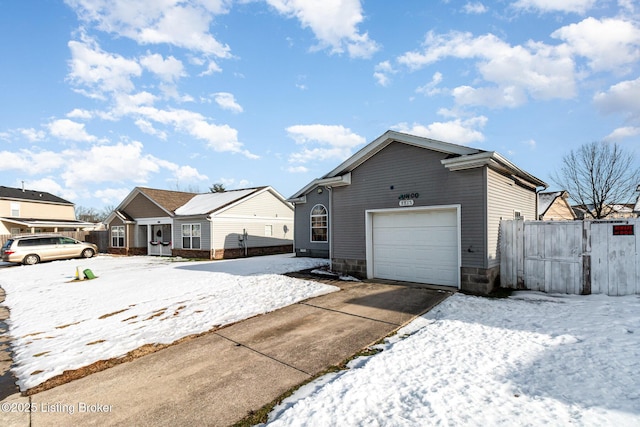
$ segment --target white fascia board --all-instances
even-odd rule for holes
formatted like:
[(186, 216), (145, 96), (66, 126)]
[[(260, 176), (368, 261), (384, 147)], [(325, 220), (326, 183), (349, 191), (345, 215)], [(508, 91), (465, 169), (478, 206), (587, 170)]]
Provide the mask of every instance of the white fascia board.
[(294, 204), (302, 204), (307, 202), (307, 200), (306, 195), (303, 195), (303, 196), (292, 198), (287, 199), (288, 202)]
[(487, 166), (495, 170), (507, 173), (523, 184), (527, 184), (533, 188), (540, 187), (546, 188), (548, 185), (543, 181), (517, 167), (498, 153), (492, 151), (441, 160), (441, 164), (451, 171), (456, 171)]
[(351, 184), (351, 173), (349, 172), (343, 175), (324, 178), (317, 178), (315, 179), (293, 195), (287, 199), (288, 202), (295, 203), (306, 203), (306, 194), (314, 188), (319, 186), (332, 187), (346, 186)]
[(137, 219), (136, 222), (139, 225), (148, 225), (169, 224), (173, 224), (173, 219), (170, 217), (157, 217), (153, 218), (145, 218)]

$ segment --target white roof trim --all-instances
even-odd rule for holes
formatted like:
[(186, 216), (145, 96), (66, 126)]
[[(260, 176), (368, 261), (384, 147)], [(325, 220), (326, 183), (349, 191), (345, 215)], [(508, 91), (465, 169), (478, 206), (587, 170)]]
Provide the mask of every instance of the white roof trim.
[(53, 220), (40, 219), (26, 220), (21, 220), (14, 218), (1, 217), (0, 220), (28, 227), (49, 227), (72, 228), (79, 228), (96, 226), (97, 223), (93, 223), (76, 220), (63, 221)]
[(351, 184), (351, 172), (339, 176), (324, 178), (317, 178), (315, 179), (288, 199), (286, 201), (293, 203), (306, 203), (306, 194), (314, 188), (320, 186), (331, 187), (335, 187), (346, 186)]
[(538, 186), (547, 188), (547, 184), (539, 179), (517, 167), (498, 153), (492, 151), (441, 160), (441, 164), (451, 171), (456, 171), (481, 167), (486, 166), (496, 170), (508, 173), (519, 182), (524, 184), (529, 183), (534, 188)]

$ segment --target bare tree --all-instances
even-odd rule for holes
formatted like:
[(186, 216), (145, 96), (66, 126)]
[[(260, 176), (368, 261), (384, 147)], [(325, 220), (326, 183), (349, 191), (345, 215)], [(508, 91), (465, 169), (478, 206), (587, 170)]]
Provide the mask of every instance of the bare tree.
[(585, 214), (595, 219), (605, 218), (612, 212), (614, 205), (631, 203), (634, 199), (636, 189), (640, 183), (640, 169), (636, 166), (633, 154), (625, 151), (617, 144), (600, 141), (585, 144), (576, 150), (572, 150), (563, 157), (561, 170), (551, 177), (555, 184), (568, 191), (571, 198), (585, 209)]
[(75, 206), (75, 213), (76, 219), (87, 222), (98, 223), (104, 221), (114, 209), (114, 206), (106, 206), (99, 210), (92, 208), (85, 207), (81, 206)]
[(214, 183), (210, 188), (210, 192), (212, 193), (225, 192), (226, 190), (223, 183)]

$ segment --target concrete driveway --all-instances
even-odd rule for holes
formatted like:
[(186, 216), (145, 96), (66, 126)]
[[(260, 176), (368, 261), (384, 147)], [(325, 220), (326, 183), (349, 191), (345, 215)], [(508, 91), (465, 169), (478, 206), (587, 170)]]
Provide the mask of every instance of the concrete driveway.
[(254, 317), (115, 367), (28, 397), (13, 395), (2, 401), (0, 426), (119, 425), (155, 426), (162, 425), (182, 426), (195, 425), (226, 426), (234, 423), (272, 401), (291, 388), (340, 363), (432, 308), (451, 294), (449, 290), (406, 284), (321, 280), (340, 287), (341, 291), (304, 301), (264, 315)]

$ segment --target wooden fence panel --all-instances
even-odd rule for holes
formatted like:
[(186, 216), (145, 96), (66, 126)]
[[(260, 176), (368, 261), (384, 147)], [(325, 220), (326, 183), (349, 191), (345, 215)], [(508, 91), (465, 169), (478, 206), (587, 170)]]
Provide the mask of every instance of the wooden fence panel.
[[(509, 220), (501, 223), (501, 251), (501, 286), (516, 289), (527, 289), (547, 292), (576, 294), (601, 293), (612, 295), (640, 294), (640, 219), (629, 219), (612, 221), (558, 221), (554, 222)], [(517, 267), (522, 259), (522, 269)], [(506, 275), (502, 277), (504, 266)]]
[(502, 287), (509, 288), (519, 289), (523, 288), (523, 284), (518, 282), (519, 279), (522, 283), (524, 267), (523, 246), (524, 241), (523, 228), (524, 221), (520, 220), (516, 221), (503, 221), (501, 224), (500, 237), (500, 251), (501, 255), (500, 264), (500, 278)]

